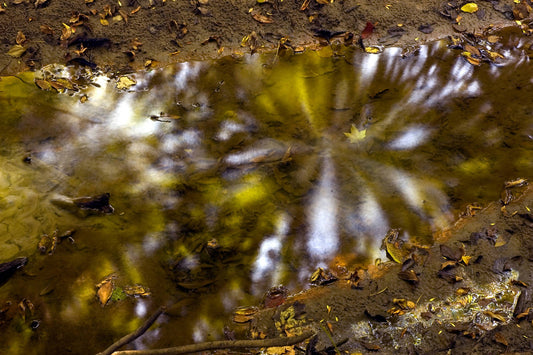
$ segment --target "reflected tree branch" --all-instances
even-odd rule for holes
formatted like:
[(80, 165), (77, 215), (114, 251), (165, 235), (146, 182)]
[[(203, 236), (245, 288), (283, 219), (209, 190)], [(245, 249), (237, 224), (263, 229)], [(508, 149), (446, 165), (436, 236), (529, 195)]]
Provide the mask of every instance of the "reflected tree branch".
[(293, 345), (299, 343), (316, 334), (314, 331), (310, 330), (298, 336), (292, 337), (250, 340), (236, 340), (216, 341), (199, 343), (169, 348), (149, 350), (131, 350), (114, 352), (113, 355), (157, 355), (180, 354), (184, 354), (210, 350), (249, 348), (280, 347)]
[(102, 352), (101, 352), (96, 355), (109, 355), (113, 353), (118, 349), (123, 346), (131, 342), (139, 337), (144, 334), (157, 319), (161, 315), (165, 309), (165, 307), (159, 307), (157, 311), (148, 318), (143, 325), (133, 332), (123, 337), (114, 343)]

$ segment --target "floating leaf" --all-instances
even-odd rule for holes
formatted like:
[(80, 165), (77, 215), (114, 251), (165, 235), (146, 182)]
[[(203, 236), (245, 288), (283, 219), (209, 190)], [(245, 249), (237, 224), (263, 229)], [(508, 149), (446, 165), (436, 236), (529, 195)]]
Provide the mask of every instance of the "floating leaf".
[(473, 13), (477, 11), (478, 11), (478, 5), (475, 3), (467, 3), (461, 7), (461, 11), (468, 13)]
[(105, 306), (111, 297), (114, 287), (112, 280), (112, 278), (107, 278), (98, 285), (99, 287), (97, 291), (97, 296), (102, 306)]
[(133, 79), (127, 76), (123, 76), (121, 77), (120, 77), (116, 85), (117, 89), (126, 89), (136, 84), (136, 81)]
[(358, 130), (355, 125), (351, 124), (351, 131), (349, 132), (345, 132), (344, 135), (349, 138), (350, 143), (356, 143), (362, 140), (366, 137), (366, 131), (365, 129), (361, 130)]

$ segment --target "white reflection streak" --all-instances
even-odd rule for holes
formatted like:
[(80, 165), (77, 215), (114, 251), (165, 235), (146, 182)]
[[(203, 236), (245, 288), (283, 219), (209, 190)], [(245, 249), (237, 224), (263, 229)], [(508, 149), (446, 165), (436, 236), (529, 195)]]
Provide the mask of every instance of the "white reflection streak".
[(359, 83), (361, 88), (369, 84), (374, 76), (377, 69), (378, 64), (380, 57), (379, 55), (371, 54), (363, 55), (363, 59), (361, 63), (360, 72), (361, 70)]
[(180, 70), (175, 76), (174, 81), (174, 85), (178, 91), (184, 90), (187, 86), (187, 84), (191, 79), (196, 77), (199, 73), (203, 64), (199, 62), (185, 62), (180, 65)]
[[(361, 192), (361, 203), (357, 212), (353, 216), (349, 217), (351, 232), (355, 234), (361, 234), (372, 237), (379, 238), (386, 234), (389, 228), (387, 217), (384, 212), (383, 209), (372, 193), (368, 190)], [(361, 243), (360, 247), (364, 250), (365, 246)]]
[(337, 211), (338, 207), (335, 190), (336, 186), (333, 166), (331, 162), (331, 156), (325, 153), (321, 180), (315, 192), (311, 202), (309, 220), (310, 229), (307, 244), (308, 251), (311, 256), (323, 260), (333, 255), (337, 250), (339, 239), (337, 228)]
[(389, 148), (394, 150), (398, 150), (413, 149), (422, 144), (427, 140), (429, 136), (429, 132), (426, 128), (419, 126), (415, 126), (409, 128), (398, 137), (389, 144)]
[(276, 225), (276, 229), (275, 234), (263, 240), (259, 249), (258, 255), (254, 263), (252, 274), (252, 280), (255, 282), (262, 280), (270, 273), (271, 278), (269, 284), (279, 284), (280, 272), (279, 267), (280, 263), (279, 259), (284, 240), (289, 230), (289, 217), (285, 214), (281, 214), (278, 218)]

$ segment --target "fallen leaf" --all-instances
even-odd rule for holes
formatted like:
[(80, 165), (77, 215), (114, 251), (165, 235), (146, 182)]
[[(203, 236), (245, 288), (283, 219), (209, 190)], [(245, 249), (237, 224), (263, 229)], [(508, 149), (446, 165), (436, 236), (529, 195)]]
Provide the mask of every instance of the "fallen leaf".
[(361, 34), (361, 38), (364, 39), (368, 38), (373, 32), (374, 28), (374, 25), (371, 23), (373, 22), (367, 22), (366, 25)]
[(45, 4), (49, 1), (47, 0), (36, 0), (34, 4), (35, 5), (35, 9), (36, 8)]
[(71, 37), (71, 35), (75, 32), (75, 28), (67, 25), (64, 22), (63, 24), (64, 28), (62, 30), (62, 34), (59, 39), (63, 41)]
[(18, 31), (16, 38), (16, 42), (18, 45), (22, 45), (26, 40), (26, 36), (20, 31)]
[(301, 6), (300, 7), (300, 11), (303, 11), (307, 9), (309, 5), (310, 1), (311, 0), (304, 0)]
[(25, 52), (26, 50), (27, 49), (19, 44), (16, 44), (9, 50), (7, 54), (14, 58), (18, 58), (22, 56)]
[(123, 76), (121, 77), (120, 77), (116, 85), (117, 89), (121, 90), (122, 89), (126, 89), (136, 84), (136, 80), (127, 76)]
[(102, 306), (106, 306), (105, 305), (109, 300), (112, 294), (114, 286), (111, 278), (108, 278), (98, 285), (100, 285), (97, 291), (97, 296)]
[(108, 26), (109, 24), (108, 20), (104, 18), (102, 18), (101, 17), (100, 22), (103, 26)]
[(365, 47), (365, 52), (373, 54), (376, 54), (381, 52), (381, 49), (377, 47)]
[(477, 11), (478, 11), (478, 5), (475, 3), (467, 3), (461, 7), (461, 11), (468, 13), (473, 13)]
[(501, 344), (505, 346), (508, 346), (508, 342), (503, 334), (499, 332), (495, 332), (497, 333), (494, 333), (494, 339), (496, 342)]
[[(40, 79), (35, 79), (35, 83), (41, 90), (45, 90), (46, 91), (50, 90), (52, 87), (49, 81)], [(44, 252), (40, 246), (39, 248), (43, 252), (44, 254)], [(46, 249), (45, 250), (46, 252)]]
[(357, 129), (355, 125), (354, 126), (352, 123), (350, 132), (345, 132), (344, 135), (349, 138), (350, 143), (356, 143), (362, 140), (366, 137), (366, 129), (360, 130)]
[(49, 26), (45, 25), (40, 25), (40, 31), (45, 34), (51, 35), (55, 34), (54, 33), (53, 29)]
[(272, 18), (267, 16), (262, 15), (254, 12), (252, 15), (253, 19), (261, 23), (266, 24), (272, 23), (274, 22)]
[(483, 313), (491, 318), (491, 319), (496, 320), (503, 322), (507, 321), (506, 320), (505, 317), (497, 313), (490, 311), (486, 310), (488, 311), (484, 311)]

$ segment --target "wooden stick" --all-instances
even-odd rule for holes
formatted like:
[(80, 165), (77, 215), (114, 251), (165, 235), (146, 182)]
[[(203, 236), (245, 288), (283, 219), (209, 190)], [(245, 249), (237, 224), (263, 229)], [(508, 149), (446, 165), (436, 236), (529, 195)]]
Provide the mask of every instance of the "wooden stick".
[(150, 327), (164, 311), (164, 307), (160, 307), (157, 311), (148, 318), (142, 326), (133, 332), (123, 337), (114, 343), (102, 352), (101, 352), (96, 355), (109, 355), (111, 354), (121, 347), (131, 342), (145, 333)]
[(298, 336), (292, 337), (275, 338), (269, 339), (247, 340), (236, 340), (216, 341), (199, 343), (188, 345), (169, 348), (149, 350), (131, 350), (114, 352), (113, 355), (158, 355), (181, 354), (192, 353), (209, 350), (247, 348), (279, 347), (293, 345), (299, 343), (316, 334), (315, 332), (310, 330)]

